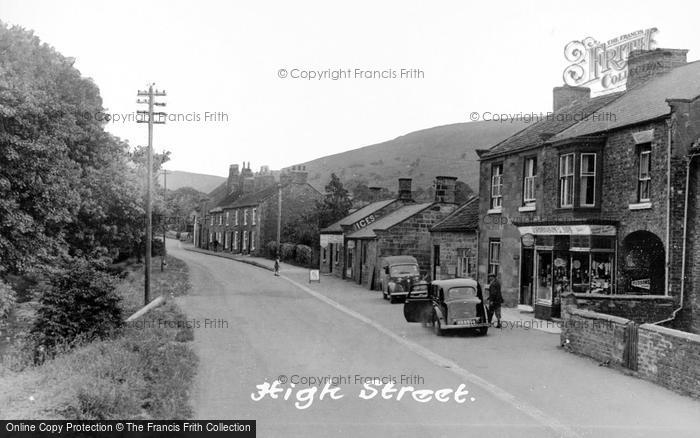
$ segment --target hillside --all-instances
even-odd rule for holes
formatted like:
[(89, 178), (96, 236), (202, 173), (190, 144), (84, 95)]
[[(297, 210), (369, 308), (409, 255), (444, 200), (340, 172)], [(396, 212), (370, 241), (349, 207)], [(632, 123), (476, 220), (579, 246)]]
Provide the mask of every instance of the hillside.
[(489, 148), (526, 126), (522, 123), (471, 122), (440, 126), (409, 133), (392, 140), (320, 158), (304, 163), (309, 173), (309, 182), (317, 188), (322, 189), (334, 171), (344, 183), (360, 181), (370, 186), (380, 186), (395, 192), (399, 176), (413, 178), (413, 188), (429, 189), (436, 175), (455, 176), (466, 183), (475, 191), (478, 186), (479, 167), (475, 150)]
[[(222, 183), (226, 181), (225, 177), (181, 171), (169, 171), (167, 178), (167, 188), (170, 190), (176, 190), (183, 187), (190, 187), (195, 189), (200, 192), (209, 193)], [(162, 174), (159, 178), (159, 184), (163, 184)]]

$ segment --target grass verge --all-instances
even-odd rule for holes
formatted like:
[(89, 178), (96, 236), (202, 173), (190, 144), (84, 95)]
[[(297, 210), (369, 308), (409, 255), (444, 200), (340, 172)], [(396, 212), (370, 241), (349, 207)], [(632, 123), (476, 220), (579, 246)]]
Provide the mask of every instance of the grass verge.
[[(6, 366), (0, 367), (0, 418), (7, 419), (187, 419), (193, 415), (189, 400), (189, 393), (197, 365), (197, 358), (187, 342), (193, 340), (193, 332), (187, 325), (185, 316), (171, 300), (164, 305), (153, 310), (134, 323), (129, 323), (115, 338), (90, 343), (74, 348), (39, 366), (13, 371)], [(153, 297), (163, 294), (167, 298), (186, 293), (189, 289), (187, 266), (181, 261), (169, 256), (168, 266), (163, 273), (159, 268), (153, 270)], [(123, 298), (124, 314), (128, 316), (142, 306), (143, 286), (143, 266), (133, 267), (118, 289)]]

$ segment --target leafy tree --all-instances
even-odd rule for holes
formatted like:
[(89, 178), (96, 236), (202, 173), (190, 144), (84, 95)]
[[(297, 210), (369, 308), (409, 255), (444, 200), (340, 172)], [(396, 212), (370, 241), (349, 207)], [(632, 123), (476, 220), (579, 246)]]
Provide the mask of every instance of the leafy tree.
[(323, 200), (317, 203), (316, 208), (316, 218), (319, 229), (326, 227), (336, 221), (348, 215), (349, 211), (352, 206), (348, 191), (344, 188), (342, 183), (336, 174), (332, 172), (329, 183), (325, 187), (325, 196)]

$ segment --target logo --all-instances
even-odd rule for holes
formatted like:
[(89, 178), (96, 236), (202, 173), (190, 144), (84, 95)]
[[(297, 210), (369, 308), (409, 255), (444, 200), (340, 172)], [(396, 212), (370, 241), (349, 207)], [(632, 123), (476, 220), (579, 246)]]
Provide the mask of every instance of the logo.
[(361, 229), (366, 227), (372, 223), (375, 222), (376, 218), (374, 214), (372, 214), (358, 221), (354, 224), (354, 228), (357, 230)]
[(521, 237), (522, 246), (525, 247), (531, 247), (534, 245), (535, 241), (533, 234), (529, 233), (525, 234)]
[(631, 285), (634, 287), (649, 290), (651, 289), (650, 280), (651, 279), (638, 279), (640, 280), (635, 280), (631, 281)]
[(594, 92), (603, 93), (618, 91), (626, 85), (627, 75), (627, 60), (630, 52), (634, 50), (652, 50), (655, 44), (654, 34), (658, 32), (657, 28), (640, 30), (614, 38), (605, 42), (599, 42), (591, 37), (576, 41), (572, 41), (566, 45), (564, 52), (567, 61), (571, 63), (563, 72), (564, 83), (570, 86), (581, 86), (590, 87)]

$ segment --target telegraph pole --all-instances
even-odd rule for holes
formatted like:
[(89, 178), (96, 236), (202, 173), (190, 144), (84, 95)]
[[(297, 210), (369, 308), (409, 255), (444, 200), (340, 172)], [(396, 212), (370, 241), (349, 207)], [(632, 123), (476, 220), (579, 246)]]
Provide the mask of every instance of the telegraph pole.
[(282, 186), (281, 181), (278, 185), (278, 210), (277, 214), (278, 218), (277, 223), (277, 257), (281, 257), (281, 231), (282, 209)]
[(148, 111), (138, 110), (137, 114), (147, 116), (147, 120), (139, 120), (137, 117), (137, 123), (148, 123), (148, 140), (147, 163), (147, 183), (146, 206), (146, 235), (144, 293), (144, 305), (148, 305), (150, 301), (151, 283), (151, 262), (152, 240), (152, 203), (153, 169), (153, 124), (164, 124), (165, 120), (154, 120), (154, 115), (160, 118), (165, 116), (165, 112), (154, 112), (154, 106), (165, 106), (165, 103), (155, 102), (156, 97), (166, 96), (165, 91), (154, 90), (153, 85), (155, 84), (150, 84), (147, 91), (139, 90), (137, 93), (137, 104), (144, 104), (148, 105)]
[[(162, 170), (163, 178), (163, 234), (163, 249), (161, 259), (161, 273), (167, 265), (166, 261), (167, 251), (165, 243), (166, 243), (167, 219), (167, 205), (166, 201), (167, 193), (167, 175), (169, 172), (165, 169)], [(165, 157), (165, 150), (164, 155)]]

